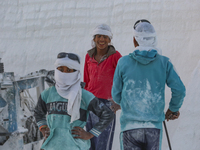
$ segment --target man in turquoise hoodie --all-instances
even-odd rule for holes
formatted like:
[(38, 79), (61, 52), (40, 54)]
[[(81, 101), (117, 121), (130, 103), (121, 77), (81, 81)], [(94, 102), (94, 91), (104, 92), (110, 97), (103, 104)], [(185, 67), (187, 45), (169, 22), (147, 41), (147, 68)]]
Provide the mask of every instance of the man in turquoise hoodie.
[[(165, 119), (169, 120), (173, 120), (178, 118), (180, 114), (179, 109), (182, 105), (185, 94), (185, 87), (182, 82), (173, 65), (168, 58), (159, 54), (161, 52), (156, 47), (157, 42), (156, 35), (154, 28), (148, 20), (140, 20), (135, 23), (134, 28), (134, 44), (136, 48), (133, 53), (132, 53), (119, 59), (115, 72), (113, 81), (112, 94), (113, 99), (116, 103), (120, 105), (122, 110), (120, 119), (121, 129), (121, 133), (120, 137), (121, 143), (121, 149), (124, 150), (136, 149), (139, 150), (161, 150), (162, 134), (162, 123)], [(171, 89), (172, 95), (171, 100), (169, 104), (169, 108), (166, 113), (164, 113), (165, 103), (165, 83)], [(177, 116), (172, 114), (177, 111)]]

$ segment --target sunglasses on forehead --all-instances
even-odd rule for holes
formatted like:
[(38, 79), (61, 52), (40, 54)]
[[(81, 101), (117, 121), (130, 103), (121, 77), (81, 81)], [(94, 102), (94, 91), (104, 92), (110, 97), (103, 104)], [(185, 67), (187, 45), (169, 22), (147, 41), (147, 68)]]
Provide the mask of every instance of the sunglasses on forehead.
[(72, 53), (68, 53), (62, 52), (58, 54), (57, 57), (58, 58), (63, 58), (67, 57), (72, 60), (78, 61), (79, 65), (80, 63), (80, 61), (77, 55)]
[(146, 22), (150, 24), (151, 24), (148, 20), (144, 19), (143, 19), (136, 21), (136, 22), (133, 27), (135, 29), (138, 24), (142, 22)]

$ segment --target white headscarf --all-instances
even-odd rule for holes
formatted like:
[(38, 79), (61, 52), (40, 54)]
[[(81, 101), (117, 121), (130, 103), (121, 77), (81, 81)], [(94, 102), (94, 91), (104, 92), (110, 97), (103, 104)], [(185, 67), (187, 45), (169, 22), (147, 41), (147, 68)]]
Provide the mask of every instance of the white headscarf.
[[(80, 117), (79, 109), (80, 109), (81, 100), (82, 92), (80, 84), (81, 82), (80, 65), (77, 61), (69, 59), (70, 58), (67, 57), (63, 58), (58, 58), (55, 63), (55, 80), (56, 82), (55, 86), (57, 91), (60, 96), (66, 99), (68, 99), (68, 103), (67, 108), (68, 113), (71, 117), (71, 119), (70, 123), (72, 123), (74, 121), (79, 119)], [(77, 70), (77, 71), (70, 73), (64, 73), (62, 72), (57, 69), (60, 66), (67, 66), (68, 68)]]
[(162, 53), (161, 49), (157, 48), (157, 37), (156, 32), (154, 28), (150, 23), (145, 22), (141, 22), (135, 27), (134, 31), (134, 35), (135, 39), (139, 45), (136, 49), (141, 50), (148, 50), (146, 51), (153, 50), (151, 49), (158, 50), (156, 51), (160, 54), (162, 54)]
[[(101, 24), (97, 25), (94, 29), (92, 34), (93, 38), (91, 42), (91, 45), (93, 49), (96, 45), (94, 41), (93, 40), (95, 35), (105, 35), (109, 37), (110, 39), (111, 40), (113, 36), (110, 26), (109, 26), (106, 24)], [(108, 44), (111, 45), (111, 44), (112, 43)]]

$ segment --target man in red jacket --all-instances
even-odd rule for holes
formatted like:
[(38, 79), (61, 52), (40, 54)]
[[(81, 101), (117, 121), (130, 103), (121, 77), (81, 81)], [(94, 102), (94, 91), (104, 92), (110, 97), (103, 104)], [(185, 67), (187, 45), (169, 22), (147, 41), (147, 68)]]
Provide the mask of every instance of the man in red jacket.
[[(111, 40), (112, 38), (112, 34), (111, 30), (109, 26), (105, 24), (100, 24), (94, 29), (93, 34), (92, 46), (93, 48), (89, 50), (88, 51), (85, 58), (84, 75), (84, 81), (86, 84), (85, 89), (89, 91), (95, 95), (97, 97), (105, 104), (109, 107), (116, 113), (117, 110), (121, 107), (115, 103), (112, 99), (111, 92), (113, 82), (113, 78), (115, 70), (118, 60), (121, 56), (119, 52), (115, 50), (114, 46), (110, 45)], [(95, 137), (91, 139), (91, 146), (90, 150), (111, 150), (112, 148), (112, 144), (114, 135), (115, 123), (115, 119), (114, 119), (107, 128), (107, 129), (103, 131), (101, 135), (97, 138)], [(96, 115), (91, 112), (86, 125), (86, 130), (89, 131), (96, 123), (99, 119)]]

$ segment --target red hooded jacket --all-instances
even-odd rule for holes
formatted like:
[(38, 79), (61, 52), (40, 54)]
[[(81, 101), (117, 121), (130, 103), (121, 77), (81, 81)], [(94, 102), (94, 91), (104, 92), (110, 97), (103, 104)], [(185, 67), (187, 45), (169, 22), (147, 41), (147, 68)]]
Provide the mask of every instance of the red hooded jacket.
[(95, 95), (96, 97), (104, 99), (112, 99), (111, 92), (113, 82), (113, 78), (116, 66), (119, 58), (122, 57), (120, 53), (118, 51), (117, 52), (113, 46), (109, 46), (109, 48), (108, 53), (104, 56), (103, 57), (99, 63), (94, 59), (94, 54), (96, 51), (96, 49), (94, 48), (88, 51), (88, 52), (85, 57), (84, 72), (84, 82), (86, 83), (85, 88), (87, 90)]

